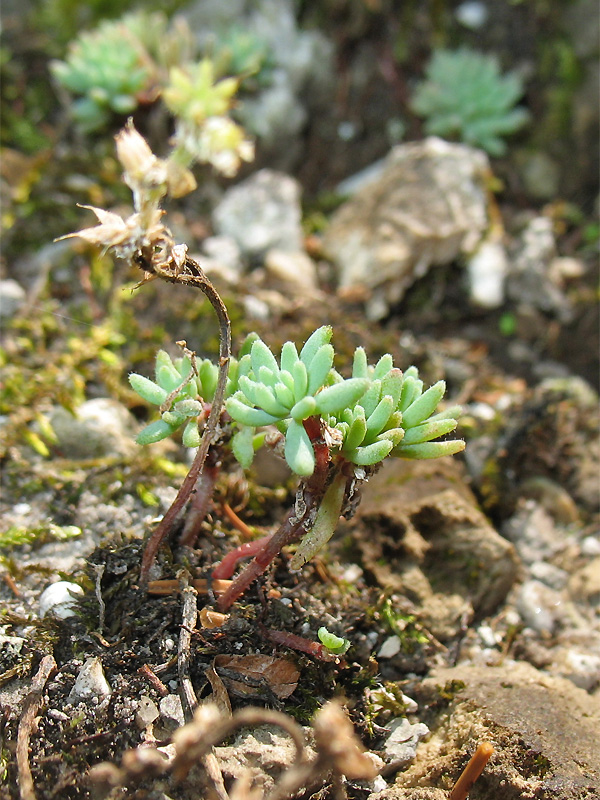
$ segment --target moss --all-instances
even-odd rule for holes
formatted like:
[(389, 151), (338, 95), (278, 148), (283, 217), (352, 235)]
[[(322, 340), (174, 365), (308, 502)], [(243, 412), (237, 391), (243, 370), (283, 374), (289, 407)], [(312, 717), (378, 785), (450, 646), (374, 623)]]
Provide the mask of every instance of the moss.
[(447, 703), (452, 702), (457, 694), (466, 688), (466, 684), (460, 680), (450, 680), (443, 686), (435, 685), (439, 698)]

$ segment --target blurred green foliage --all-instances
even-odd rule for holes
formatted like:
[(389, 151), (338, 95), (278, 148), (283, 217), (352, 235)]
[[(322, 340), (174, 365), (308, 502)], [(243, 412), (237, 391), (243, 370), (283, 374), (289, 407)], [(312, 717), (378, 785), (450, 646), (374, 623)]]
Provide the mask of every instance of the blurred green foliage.
[(435, 52), (426, 70), (426, 80), (418, 85), (412, 99), (412, 108), (418, 114), (426, 118), (425, 128), (427, 133), (457, 139), (467, 144), (482, 148), (494, 156), (502, 155), (506, 149), (503, 137), (518, 130), (528, 119), (527, 110), (513, 107), (523, 93), (523, 82), (516, 73), (501, 75), (497, 60), (493, 56), (483, 55), (465, 47), (455, 51), (440, 50)]

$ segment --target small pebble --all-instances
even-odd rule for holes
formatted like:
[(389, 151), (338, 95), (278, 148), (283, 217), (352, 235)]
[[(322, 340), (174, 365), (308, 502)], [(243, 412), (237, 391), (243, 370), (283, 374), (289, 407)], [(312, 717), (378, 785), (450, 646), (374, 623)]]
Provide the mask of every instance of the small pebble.
[(99, 699), (109, 696), (113, 692), (104, 674), (102, 664), (99, 658), (93, 657), (85, 661), (79, 672), (74, 685), (68, 697), (68, 701), (72, 703), (80, 701), (90, 700), (98, 702)]
[(173, 723), (173, 722), (180, 726), (184, 725), (185, 721), (181, 701), (178, 695), (170, 694), (161, 699), (159, 709), (160, 707), (160, 714), (164, 720)]
[(529, 580), (522, 585), (517, 600), (517, 608), (521, 617), (526, 625), (539, 633), (550, 633), (554, 630), (558, 616), (558, 609), (561, 604), (560, 596), (554, 591), (537, 580)]
[(429, 729), (425, 724), (421, 723), (412, 724), (405, 718), (401, 718), (392, 720), (389, 726), (391, 732), (384, 745), (384, 751), (388, 761), (404, 766), (408, 764), (415, 758), (417, 746), (420, 740), (429, 734)]
[(72, 595), (84, 595), (83, 589), (78, 585), (74, 583), (66, 581), (58, 581), (45, 589), (40, 596), (39, 603), (40, 615), (42, 618), (49, 613), (58, 618), (65, 619), (75, 615), (74, 608), (76, 604), (76, 600)]
[(397, 655), (401, 649), (401, 642), (398, 636), (393, 635), (384, 641), (377, 654), (377, 658), (382, 659), (390, 659)]

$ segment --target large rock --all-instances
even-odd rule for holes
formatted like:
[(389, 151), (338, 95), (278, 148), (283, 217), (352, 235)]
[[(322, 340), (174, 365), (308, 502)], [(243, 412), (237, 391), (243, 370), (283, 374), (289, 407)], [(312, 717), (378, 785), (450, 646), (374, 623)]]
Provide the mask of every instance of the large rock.
[(396, 146), (388, 155), (381, 176), (364, 186), (335, 213), (323, 241), (327, 252), (336, 264), (340, 290), (366, 289), (370, 294), (366, 311), (371, 318), (383, 317), (390, 305), (401, 299), (408, 287), (435, 265), (449, 264), (460, 255), (475, 250), (488, 226), (485, 174), (490, 171), (486, 153), (464, 145), (449, 143), (433, 136), (423, 141)]
[(412, 602), (422, 623), (441, 641), (447, 641), (458, 633), (466, 618), (487, 616), (502, 602), (517, 577), (519, 562), (513, 546), (496, 532), (478, 509), (474, 498), (465, 483), (461, 465), (453, 459), (441, 459), (434, 461), (414, 462), (390, 461), (368, 483), (354, 523), (356, 542), (361, 551), (364, 566), (384, 588), (402, 594)]
[(213, 224), (218, 235), (230, 237), (237, 243), (243, 255), (252, 260), (262, 259), (269, 250), (275, 248), (289, 252), (301, 251), (303, 235), (301, 225), (300, 186), (294, 179), (284, 174), (263, 168), (249, 178), (228, 190), (213, 213)]
[[(600, 796), (600, 750), (597, 745), (600, 726), (600, 706), (597, 700), (566, 680), (548, 676), (526, 664), (512, 662), (500, 667), (459, 666), (437, 670), (418, 687), (419, 706), (430, 709), (425, 721), (432, 730), (432, 739), (417, 750), (417, 758), (413, 766), (397, 777), (396, 784), (403, 787), (430, 786), (450, 789), (479, 742), (487, 740), (493, 744), (495, 752), (473, 791), (473, 796), (483, 800), (551, 800), (591, 800)], [(412, 795), (377, 795), (380, 799)]]

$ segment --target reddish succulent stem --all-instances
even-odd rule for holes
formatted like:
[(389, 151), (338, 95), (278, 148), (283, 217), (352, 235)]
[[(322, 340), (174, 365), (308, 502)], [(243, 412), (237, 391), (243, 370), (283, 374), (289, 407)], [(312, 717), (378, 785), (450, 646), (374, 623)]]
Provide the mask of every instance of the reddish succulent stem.
[[(234, 580), (230, 587), (217, 601), (221, 611), (227, 610), (266, 569), (279, 553), (283, 547), (299, 539), (305, 531), (305, 525), (311, 517), (314, 510), (322, 499), (328, 474), (329, 454), (328, 448), (321, 436), (321, 417), (312, 417), (304, 421), (304, 426), (313, 444), (315, 452), (315, 469), (312, 476), (300, 487), (299, 493), (304, 504), (303, 511), (296, 516), (296, 507), (291, 510), (278, 530), (266, 540), (259, 540), (263, 545), (252, 560)], [(221, 564), (215, 569), (220, 570)]]
[(333, 662), (341, 660), (338, 656), (334, 655), (325, 648), (323, 644), (288, 632), (264, 628), (262, 628), (263, 633), (273, 642), (295, 650), (306, 653), (322, 661), (329, 662)]
[(269, 534), (256, 540), (243, 543), (228, 553), (212, 572), (213, 579), (230, 579), (234, 572), (238, 562), (242, 559), (256, 556), (266, 545), (268, 541), (272, 538), (273, 534)]
[(252, 560), (234, 580), (229, 588), (218, 600), (218, 605), (221, 611), (226, 611), (267, 568), (284, 546), (291, 543), (297, 539), (301, 533), (303, 525), (309, 513), (309, 508), (307, 504), (305, 513), (297, 519), (295, 511), (291, 510), (278, 530), (270, 536), (267, 542), (262, 542), (262, 547)]
[(215, 485), (219, 472), (217, 448), (213, 448), (213, 450), (208, 452), (203, 468), (199, 475), (194, 488), (191, 502), (188, 509), (183, 529), (179, 541), (180, 546), (193, 547), (212, 500)]

